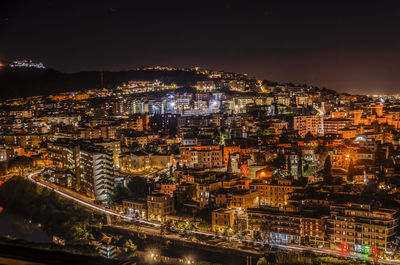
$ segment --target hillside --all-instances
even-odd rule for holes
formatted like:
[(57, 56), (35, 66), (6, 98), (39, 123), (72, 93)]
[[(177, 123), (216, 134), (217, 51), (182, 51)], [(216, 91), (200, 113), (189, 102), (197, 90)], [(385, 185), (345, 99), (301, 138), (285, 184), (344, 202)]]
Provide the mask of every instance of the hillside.
[[(0, 70), (0, 88), (2, 92), (0, 95), (0, 99), (5, 99), (22, 97), (40, 95), (48, 95), (63, 92), (80, 90), (85, 89), (100, 88), (101, 84), (100, 78), (101, 72), (81, 72), (68, 74), (49, 69), (21, 68), (13, 68), (5, 67)], [(166, 83), (175, 83), (180, 86), (189, 86), (194, 84), (197, 80), (201, 80), (205, 78), (203, 75), (199, 75), (195, 72), (189, 71), (136, 70), (112, 72), (103, 72), (103, 80), (105, 88), (112, 88), (124, 82), (132, 80), (159, 80)]]

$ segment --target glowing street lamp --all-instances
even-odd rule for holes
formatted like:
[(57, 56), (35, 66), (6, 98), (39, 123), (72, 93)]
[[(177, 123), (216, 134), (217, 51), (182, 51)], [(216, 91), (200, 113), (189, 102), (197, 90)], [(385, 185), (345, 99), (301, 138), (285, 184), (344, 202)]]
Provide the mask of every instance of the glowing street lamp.
[(195, 261), (194, 260), (190, 258), (186, 258), (184, 262), (184, 264), (195, 264)]

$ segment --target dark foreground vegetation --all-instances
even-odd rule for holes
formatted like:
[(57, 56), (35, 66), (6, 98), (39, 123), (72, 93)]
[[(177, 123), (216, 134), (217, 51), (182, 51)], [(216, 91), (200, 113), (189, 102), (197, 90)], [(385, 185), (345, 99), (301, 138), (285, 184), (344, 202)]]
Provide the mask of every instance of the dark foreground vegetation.
[(0, 205), (4, 207), (8, 210), (25, 218), (41, 225), (44, 230), (50, 234), (57, 236), (68, 242), (82, 242), (89, 241), (101, 236), (102, 220), (103, 217), (94, 212), (85, 209), (67, 200), (62, 198), (52, 191), (41, 187), (29, 182), (21, 176), (16, 176), (3, 184), (0, 188)]

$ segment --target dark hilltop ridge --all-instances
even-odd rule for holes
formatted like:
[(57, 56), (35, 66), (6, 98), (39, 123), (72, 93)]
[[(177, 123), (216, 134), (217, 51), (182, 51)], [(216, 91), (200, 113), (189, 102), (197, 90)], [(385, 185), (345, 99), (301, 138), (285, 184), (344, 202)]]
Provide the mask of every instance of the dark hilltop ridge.
[[(159, 81), (166, 84), (175, 84), (178, 88), (177, 92), (181, 93), (185, 92), (189, 93), (194, 90), (193, 86), (197, 84), (198, 81), (211, 80), (220, 84), (230, 80), (245, 80), (248, 85), (243, 92), (250, 93), (255, 93), (259, 92), (256, 85), (257, 81), (254, 77), (250, 77), (244, 74), (220, 71), (214, 71), (192, 68), (160, 67), (141, 67), (134, 70), (130, 70), (114, 72), (108, 71), (85, 71), (74, 73), (65, 73), (49, 68), (21, 67), (13, 67), (5, 64), (0, 69), (0, 90), (1, 88), (0, 100), (33, 96), (45, 96), (58, 94), (64, 92), (75, 92), (88, 89), (97, 89), (101, 88), (112, 89), (124, 83), (131, 81)], [(281, 86), (311, 88), (311, 86), (304, 84), (282, 83), (266, 80), (262, 80), (262, 86), (277, 87)], [(328, 94), (336, 94), (336, 91), (324, 88), (320, 88), (313, 86), (312, 90)], [(234, 91), (224, 91), (227, 93), (238, 93)], [(218, 73), (218, 77), (212, 75), (211, 73)], [(227, 90), (223, 86), (219, 88)]]
[(14, 98), (43, 95), (49, 95), (64, 92), (98, 88), (101, 88), (101, 76), (102, 76), (104, 88), (113, 88), (124, 82), (135, 80), (141, 80), (145, 81), (158, 80), (165, 83), (175, 83), (179, 86), (192, 86), (197, 81), (206, 79), (205, 75), (200, 74), (195, 71), (191, 71), (175, 70), (171, 71), (161, 70), (134, 70), (114, 72), (102, 72), (98, 71), (69, 73), (63, 73), (49, 68), (45, 69), (27, 68), (18, 68), (4, 67), (0, 69), (0, 87), (1, 91), (0, 100)]

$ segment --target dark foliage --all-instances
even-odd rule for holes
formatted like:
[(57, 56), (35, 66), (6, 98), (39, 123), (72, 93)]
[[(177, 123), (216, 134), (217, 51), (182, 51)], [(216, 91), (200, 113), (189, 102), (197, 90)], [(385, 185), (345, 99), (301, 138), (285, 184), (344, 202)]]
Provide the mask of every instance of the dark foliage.
[(147, 197), (147, 196), (154, 187), (153, 183), (149, 182), (147, 179), (140, 177), (134, 177), (130, 179), (128, 184), (128, 188), (133, 198), (143, 198)]
[(0, 204), (16, 214), (20, 215), (37, 223), (41, 223), (45, 230), (50, 233), (71, 241), (87, 240), (92, 239), (94, 235), (98, 233), (96, 225), (100, 217), (91, 212), (87, 211), (81, 207), (56, 195), (53, 191), (37, 186), (20, 176), (16, 176), (3, 184), (0, 188)]
[(323, 175), (324, 183), (327, 184), (332, 184), (333, 180), (332, 174), (331, 172), (332, 166), (330, 156), (328, 155), (325, 160), (324, 164)]

